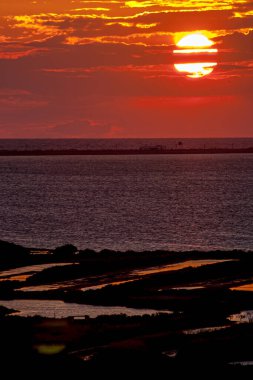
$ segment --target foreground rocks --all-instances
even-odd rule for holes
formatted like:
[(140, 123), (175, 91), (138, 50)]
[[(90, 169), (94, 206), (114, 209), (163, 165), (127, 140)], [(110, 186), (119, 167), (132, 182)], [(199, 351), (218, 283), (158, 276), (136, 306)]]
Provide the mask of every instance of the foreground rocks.
[[(158, 313), (152, 316), (131, 317), (113, 315), (79, 319), (74, 318), (52, 319), (38, 317), (26, 318), (13, 315), (13, 311), (0, 307), (0, 355), (3, 370), (8, 370), (10, 377), (18, 369), (20, 376), (32, 377), (37, 373), (43, 376), (67, 376), (71, 378), (90, 378), (96, 376), (107, 376), (111, 378), (145, 376), (155, 376), (163, 379), (165, 374), (176, 379), (192, 375), (199, 378), (206, 378), (210, 375), (224, 374), (228, 377), (236, 374), (244, 378), (253, 373), (253, 366), (249, 365), (253, 360), (252, 342), (253, 336), (253, 324), (251, 319), (230, 317), (243, 311), (253, 309), (253, 292), (240, 290), (240, 286), (247, 285), (249, 290), (253, 275), (253, 253), (236, 251), (228, 252), (141, 252), (79, 251), (71, 245), (50, 251), (44, 254), (4, 242), (0, 242), (0, 261), (2, 268), (19, 267), (22, 273), (22, 266), (53, 263), (57, 265), (28, 275), (18, 278), (1, 271), (0, 292), (0, 306), (3, 299), (48, 299), (87, 304), (125, 306), (156, 309)], [(171, 310), (174, 314), (161, 314), (159, 310)], [(41, 285), (50, 286), (47, 290), (35, 289)], [(32, 287), (30, 291), (23, 291), (25, 287)], [(193, 266), (202, 260), (203, 265)], [(67, 264), (60, 267), (57, 263)]]

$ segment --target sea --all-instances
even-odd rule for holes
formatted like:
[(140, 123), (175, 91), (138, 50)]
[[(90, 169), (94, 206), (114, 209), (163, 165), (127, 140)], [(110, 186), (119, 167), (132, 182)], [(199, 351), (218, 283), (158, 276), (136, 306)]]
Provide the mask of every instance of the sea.
[[(253, 154), (232, 154), (125, 155), (49, 156), (0, 156), (0, 239), (35, 248), (53, 248), (65, 244), (74, 244), (80, 249), (92, 249), (98, 251), (105, 249), (125, 251), (164, 250), (178, 251), (199, 250), (203, 251), (240, 249), (247, 251), (253, 249)], [(40, 150), (93, 149), (138, 149), (144, 146), (154, 146), (161, 145), (168, 148), (248, 148), (253, 146), (253, 138), (231, 139), (184, 139), (87, 139), (37, 140), (0, 140), (0, 150)]]

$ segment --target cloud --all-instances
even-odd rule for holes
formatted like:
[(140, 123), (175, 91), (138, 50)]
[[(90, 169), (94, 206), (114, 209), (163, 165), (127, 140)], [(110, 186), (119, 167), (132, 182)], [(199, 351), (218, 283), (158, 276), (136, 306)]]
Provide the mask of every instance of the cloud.
[[(249, 132), (253, 119), (251, 102), (253, 98), (253, 7), (251, 2), (213, 1), (197, 2), (193, 0), (168, 2), (163, 0), (123, 1), (45, 0), (41, 1), (25, 0), (2, 1), (0, 23), (0, 123), (1, 137), (105, 137), (154, 136), (199, 135), (204, 134), (229, 135), (229, 126), (233, 134)], [(197, 81), (187, 79), (174, 70), (175, 57), (172, 53), (178, 33), (206, 29), (220, 51), (216, 57), (218, 64), (210, 76)], [(207, 125), (208, 131), (202, 126)]]
[(4, 37), (13, 41), (18, 41), (29, 42), (55, 36), (64, 36), (67, 43), (70, 41), (80, 44), (94, 42), (98, 41), (106, 43), (115, 41), (118, 42), (120, 37), (122, 43), (151, 43), (161, 36), (160, 43), (161, 45), (172, 41), (174, 33), (182, 31), (201, 30), (206, 30), (213, 31), (217, 34), (232, 31), (243, 29), (251, 30), (253, 23), (253, 15), (249, 12), (243, 17), (235, 17), (235, 12), (231, 8), (220, 11), (213, 7), (205, 11), (191, 10), (187, 12), (176, 12), (169, 10), (159, 10), (126, 15), (122, 15), (114, 16), (102, 13), (98, 14), (86, 12), (77, 14), (65, 13), (51, 13), (11, 16), (2, 19), (5, 23)]

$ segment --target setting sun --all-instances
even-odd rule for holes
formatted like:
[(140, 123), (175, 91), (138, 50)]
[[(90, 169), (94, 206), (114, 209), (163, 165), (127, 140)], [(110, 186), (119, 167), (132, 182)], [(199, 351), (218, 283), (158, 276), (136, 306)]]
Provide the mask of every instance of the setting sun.
[[(182, 61), (174, 63), (174, 67), (179, 73), (183, 73), (189, 78), (201, 78), (212, 73), (215, 66), (217, 66), (217, 62), (210, 61), (210, 57), (207, 62), (202, 62), (204, 55), (209, 57), (216, 54), (219, 51), (215, 48), (209, 48), (215, 45), (213, 41), (203, 34), (199, 33), (192, 33), (194, 34), (189, 34), (180, 39), (176, 44), (179, 49), (176, 49), (172, 52), (176, 55), (186, 57), (184, 63)], [(192, 63), (192, 57), (195, 57), (197, 61)], [(198, 59), (198, 55), (202, 55), (202, 60)], [(186, 58), (190, 61), (188, 63)]]
[(183, 48), (188, 47), (186, 48), (194, 47), (192, 48), (208, 47), (212, 46), (214, 44), (213, 41), (209, 40), (205, 35), (198, 33), (194, 33), (196, 34), (191, 34), (184, 37), (177, 43), (177, 46)]
[(197, 63), (179, 64), (177, 64), (173, 65), (178, 72), (186, 73), (187, 77), (192, 78), (200, 78), (209, 74), (211, 74), (214, 68), (217, 64), (218, 63), (210, 62), (203, 63), (205, 62), (201, 62)]

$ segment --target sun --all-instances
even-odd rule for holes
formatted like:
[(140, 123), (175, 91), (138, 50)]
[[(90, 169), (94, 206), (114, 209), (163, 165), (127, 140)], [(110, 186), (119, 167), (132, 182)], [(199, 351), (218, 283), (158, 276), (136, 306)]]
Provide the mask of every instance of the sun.
[(200, 78), (207, 75), (211, 74), (214, 68), (217, 64), (218, 63), (212, 62), (198, 62), (198, 63), (178, 64), (173, 65), (178, 72), (184, 73), (190, 78)]
[(209, 47), (213, 45), (214, 43), (214, 42), (208, 39), (205, 35), (198, 33), (193, 33), (195, 34), (190, 34), (182, 38), (177, 44), (178, 47), (192, 47), (196, 48), (201, 47)]
[(217, 66), (217, 62), (209, 57), (215, 58), (213, 57), (218, 53), (218, 49), (213, 48), (214, 42), (202, 33), (194, 33), (186, 35), (177, 42), (177, 48), (173, 52), (175, 56), (180, 57), (174, 65), (177, 72), (185, 74), (188, 78), (201, 78), (210, 74), (213, 72), (215, 66)]

